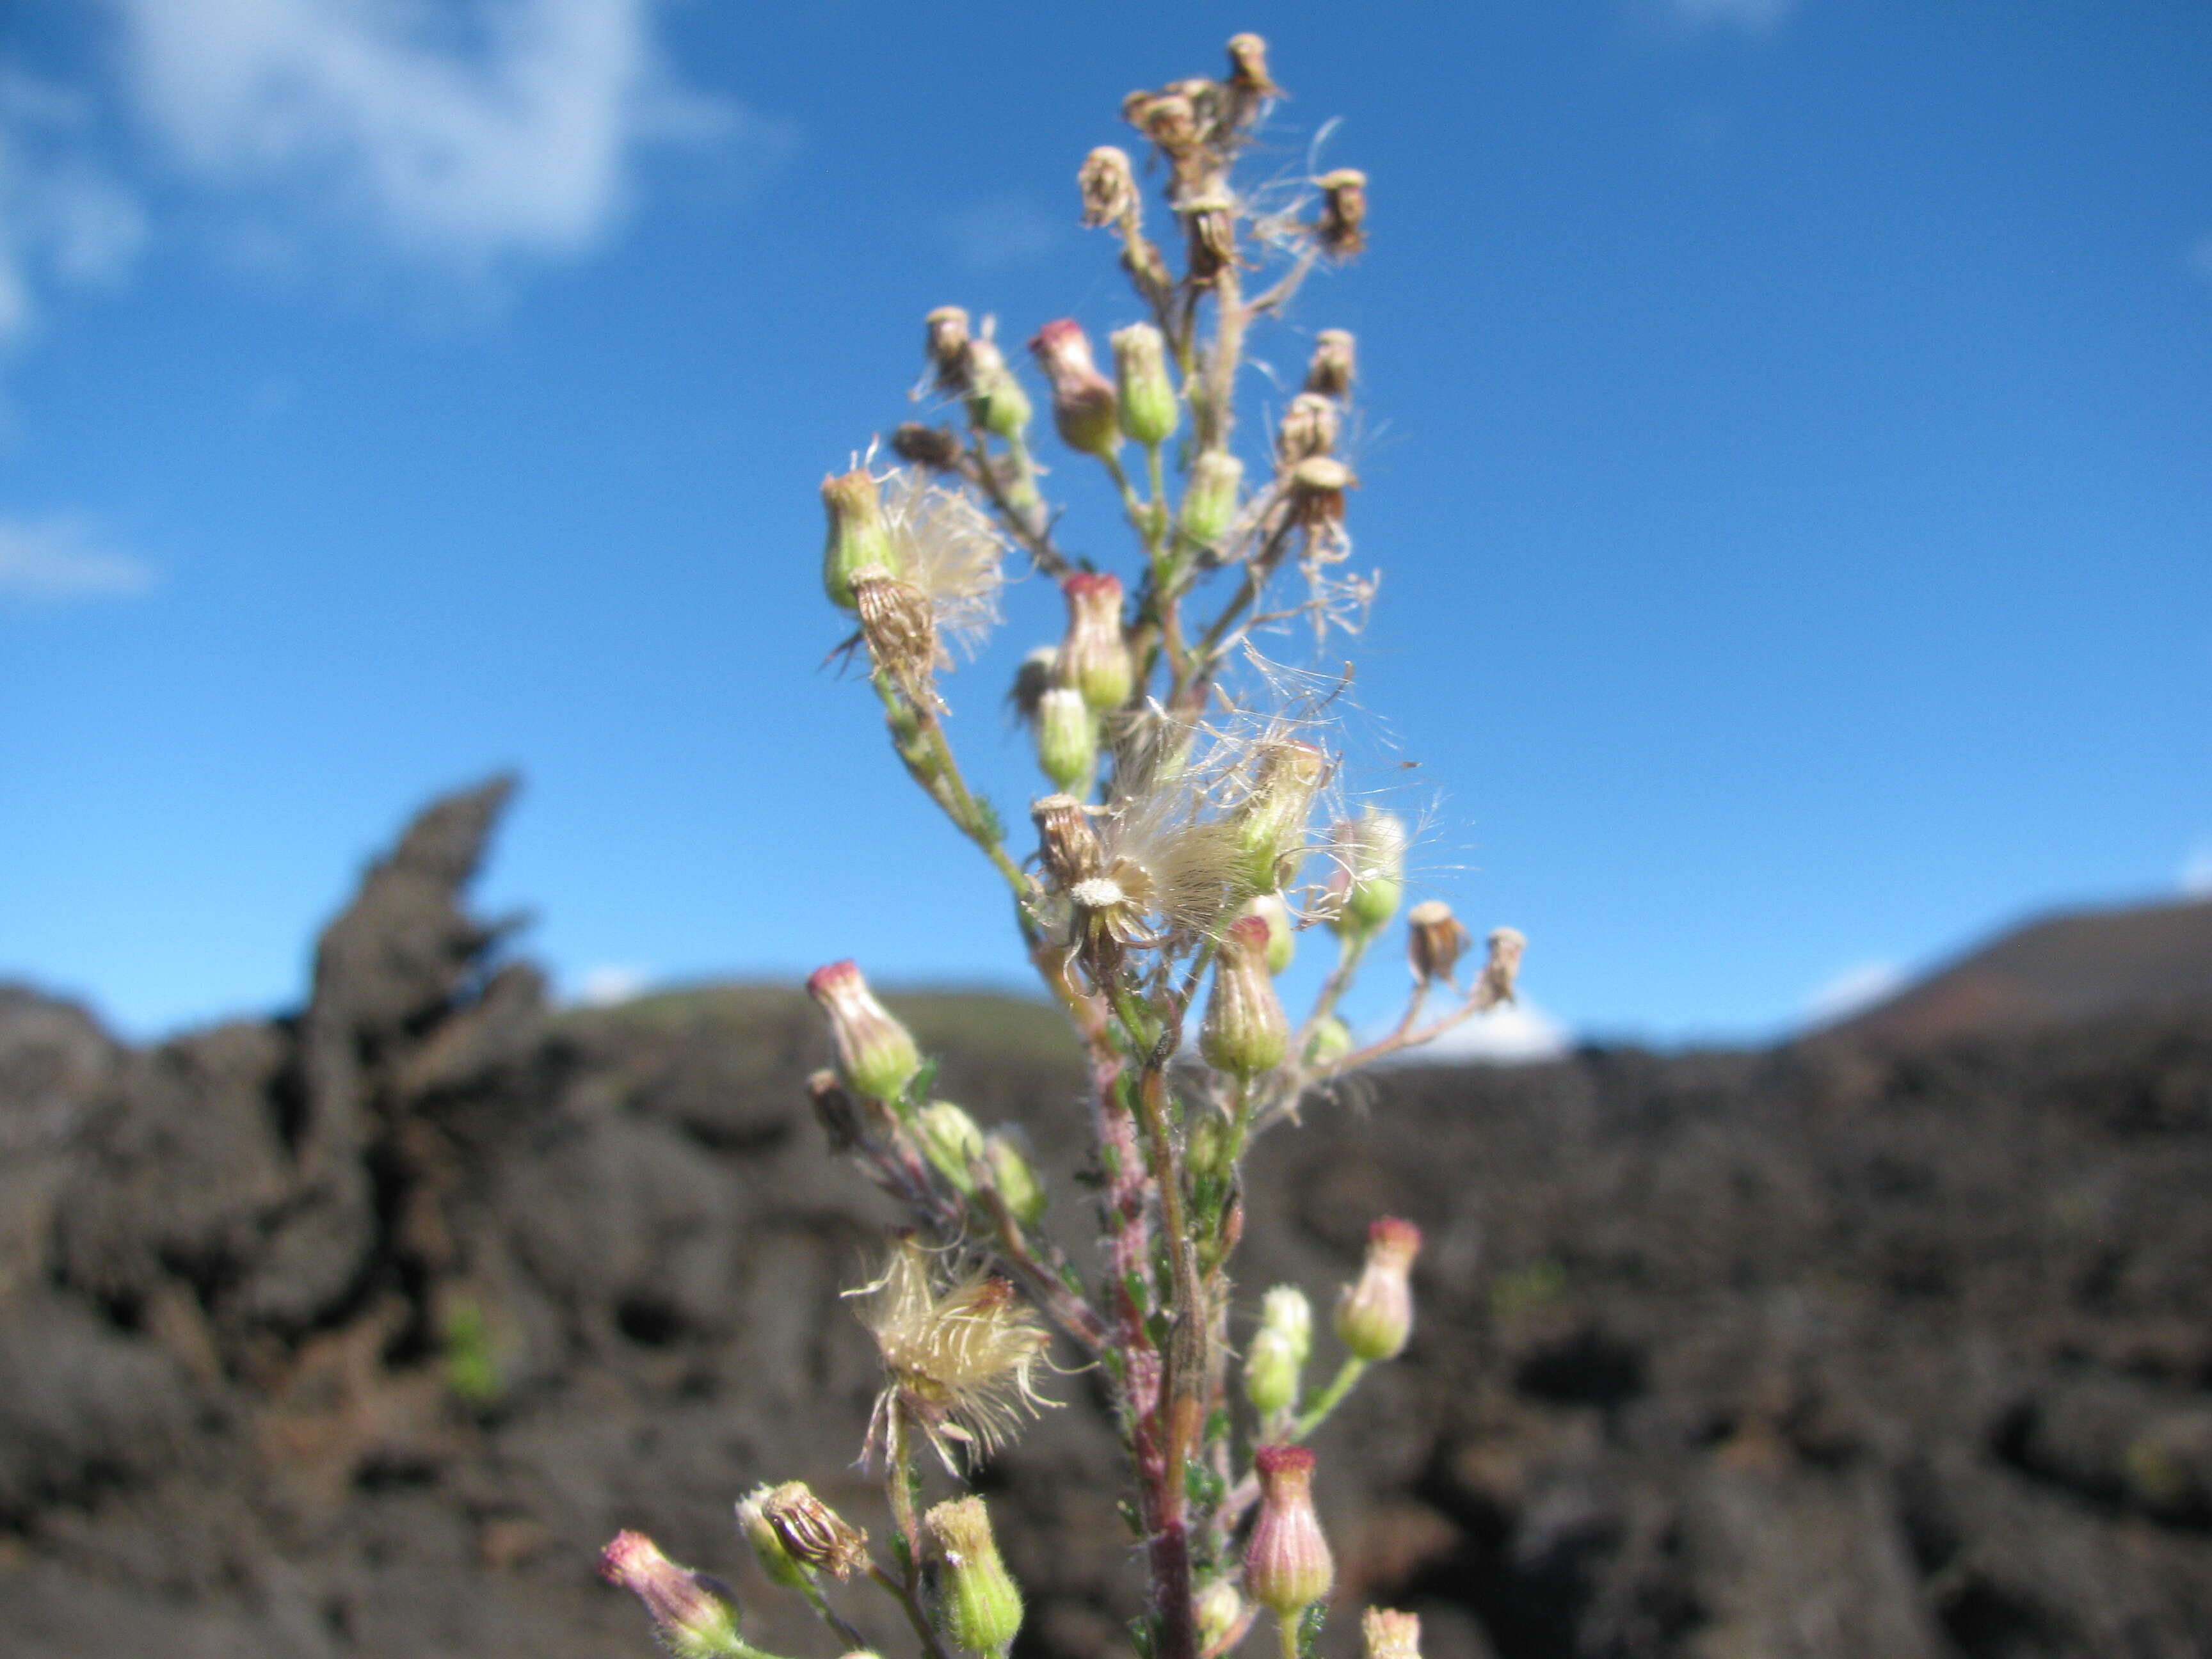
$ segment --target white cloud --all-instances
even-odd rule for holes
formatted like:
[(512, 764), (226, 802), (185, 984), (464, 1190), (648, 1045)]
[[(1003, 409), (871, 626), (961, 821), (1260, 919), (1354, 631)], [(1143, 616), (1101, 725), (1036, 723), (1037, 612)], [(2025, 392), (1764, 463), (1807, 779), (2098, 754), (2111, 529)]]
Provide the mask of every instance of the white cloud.
[(29, 332), (40, 315), (41, 290), (48, 285), (82, 286), (112, 283), (125, 273), (146, 238), (145, 219), (137, 202), (95, 160), (91, 150), (91, 109), (80, 95), (0, 65), (0, 347), (18, 341)]
[(972, 271), (988, 273), (1034, 262), (1053, 252), (1070, 234), (1067, 222), (1048, 212), (1037, 201), (1024, 195), (989, 198), (953, 216), (946, 222), (946, 229), (961, 264)]
[(1806, 1000), (1802, 1013), (1808, 1023), (1819, 1025), (1848, 1018), (1884, 1000), (1905, 985), (1906, 975), (1894, 962), (1877, 961), (1856, 964), (1839, 971), (1816, 988)]
[(651, 985), (651, 976), (644, 970), (635, 967), (604, 963), (586, 970), (579, 983), (578, 1000), (586, 1006), (596, 1007), (612, 1006), (632, 1000), (644, 993)]
[(1410, 1052), (1405, 1058), (1411, 1064), (1472, 1061), (1505, 1064), (1529, 1063), (1558, 1058), (1571, 1048), (1573, 1037), (1565, 1025), (1523, 996), (1519, 1000), (1471, 1018), (1426, 1046)]
[(82, 516), (63, 514), (32, 519), (0, 519), (0, 595), (51, 601), (103, 597), (126, 597), (144, 593), (154, 586), (155, 572), (142, 560), (105, 545)]
[(2185, 859), (2179, 873), (2179, 885), (2183, 895), (2193, 898), (2212, 897), (2212, 838), (2197, 842)]
[(1679, 22), (1690, 27), (1732, 26), (1755, 31), (1769, 30), (1782, 22), (1794, 9), (1796, 0), (1666, 0), (1667, 8)]
[(129, 59), (140, 112), (190, 175), (219, 187), (288, 191), (295, 205), (334, 209), (368, 224), (403, 254), (431, 263), (477, 270), (506, 256), (574, 256), (598, 244), (624, 209), (635, 152), (644, 143), (763, 136), (735, 106), (679, 89), (662, 69), (651, 28), (658, 0), (471, 0), (440, 6), (382, 0), (119, 0), (129, 27)]

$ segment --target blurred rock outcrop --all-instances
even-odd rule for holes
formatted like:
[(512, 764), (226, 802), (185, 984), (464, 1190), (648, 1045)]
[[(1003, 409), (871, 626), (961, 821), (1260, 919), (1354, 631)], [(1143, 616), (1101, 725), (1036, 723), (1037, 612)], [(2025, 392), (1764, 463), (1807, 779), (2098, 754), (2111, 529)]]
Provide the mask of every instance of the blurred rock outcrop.
[[(815, 1015), (796, 990), (724, 987), (566, 1011), (464, 898), (511, 786), (499, 780), (425, 811), (324, 934), (306, 1010), (133, 1049), (80, 1010), (19, 988), (0, 994), (0, 1650), (28, 1659), (85, 1653), (574, 1659), (650, 1651), (635, 1610), (591, 1575), (597, 1546), (624, 1525), (737, 1582), (755, 1639), (781, 1652), (829, 1651), (756, 1577), (729, 1531), (730, 1502), (758, 1480), (803, 1477), (873, 1528), (876, 1499), (853, 1468), (876, 1379), (866, 1339), (836, 1294), (868, 1273), (886, 1211), (823, 1146), (799, 1085), (823, 1049)], [(1349, 1595), (1419, 1607), (1431, 1658), (1990, 1659), (2212, 1654), (2212, 1013), (2185, 998), (2112, 1002), (2018, 1030), (1827, 1036), (1760, 1054), (1589, 1052), (1544, 1066), (1398, 1073), (1264, 1146), (1243, 1273), (1250, 1289), (1295, 1279), (1321, 1298), (1352, 1271), (1370, 1217), (1406, 1213), (1427, 1231), (1415, 1343), (1318, 1437), (1322, 1501)], [(1137, 1593), (1093, 1379), (1073, 1376), (1048, 1419), (988, 1476), (1007, 1552), (1035, 1595), (1025, 1655), (1112, 1652)], [(986, 1121), (1024, 1124), (1078, 1238), (1080, 1069), (1051, 1012), (1009, 1000), (937, 994), (893, 1000), (944, 1063), (939, 1089)]]

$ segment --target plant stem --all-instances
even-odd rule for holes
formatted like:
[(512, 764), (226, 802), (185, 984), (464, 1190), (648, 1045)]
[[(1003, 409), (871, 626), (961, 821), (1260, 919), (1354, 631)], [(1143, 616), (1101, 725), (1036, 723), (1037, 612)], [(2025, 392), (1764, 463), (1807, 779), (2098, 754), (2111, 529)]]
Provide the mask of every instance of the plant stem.
[(1330, 1383), (1298, 1419), (1293, 1428), (1291, 1438), (1294, 1442), (1304, 1440), (1319, 1426), (1349, 1393), (1368, 1367), (1368, 1362), (1349, 1355)]

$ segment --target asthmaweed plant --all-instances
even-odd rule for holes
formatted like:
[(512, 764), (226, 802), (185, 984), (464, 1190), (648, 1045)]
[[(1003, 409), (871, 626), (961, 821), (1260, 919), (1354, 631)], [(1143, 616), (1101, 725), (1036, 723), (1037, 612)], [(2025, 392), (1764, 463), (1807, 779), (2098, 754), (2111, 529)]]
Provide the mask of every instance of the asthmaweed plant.
[[(1247, 184), (1237, 166), (1279, 94), (1257, 35), (1231, 40), (1225, 74), (1130, 94), (1121, 108), (1164, 179), (1165, 217), (1151, 230), (1136, 162), (1118, 147), (1093, 149), (1077, 173), (1084, 223), (1111, 235), (1136, 302), (1103, 361), (1076, 321), (1046, 321), (1028, 344), (1058, 444), (1105, 474), (1137, 546), (1126, 579), (1066, 551), (1042, 489), (1036, 399), (985, 322), (949, 306), (926, 319), (927, 381), (955, 420), (897, 428), (893, 468), (861, 465), (825, 481), (824, 582), (907, 772), (1005, 882), (1024, 951), (1085, 1045), (1100, 1250), (1079, 1261), (1044, 1227), (1045, 1191), (1021, 1142), (931, 1094), (933, 1066), (848, 961), (810, 977), (837, 1060), (809, 1085), (828, 1139), (909, 1212), (876, 1281), (848, 1292), (880, 1352), (884, 1378), (862, 1453), (882, 1473), (894, 1524), (883, 1555), (799, 1480), (757, 1489), (738, 1504), (738, 1527), (774, 1583), (810, 1602), (844, 1651), (865, 1645), (836, 1604), (865, 1583), (897, 1603), (925, 1659), (1003, 1659), (1024, 1613), (980, 1496), (927, 1503), (932, 1484), (959, 1486), (1042, 1407), (1054, 1337), (1108, 1383), (1151, 1595), (1132, 1638), (1142, 1659), (1219, 1659), (1268, 1614), (1287, 1659), (1310, 1650), (1334, 1574), (1311, 1497), (1314, 1435), (1370, 1366), (1395, 1358), (1409, 1335), (1418, 1228), (1394, 1217), (1375, 1221), (1364, 1271), (1335, 1305), (1335, 1371), (1309, 1390), (1313, 1311), (1297, 1286), (1268, 1289), (1239, 1364), (1231, 1343), (1234, 1254), (1244, 1222), (1249, 1151), (1317, 1092), (1511, 997), (1522, 940), (1509, 928), (1490, 934), (1486, 962), (1462, 978), (1471, 938), (1440, 901), (1415, 904), (1404, 919), (1412, 992), (1395, 1025), (1363, 1042), (1338, 1016), (1339, 1004), (1401, 905), (1407, 826), (1376, 805), (1343, 811), (1326, 696), (1291, 700), (1253, 636), (1358, 629), (1375, 582), (1348, 570), (1347, 504), (1358, 480), (1337, 450), (1358, 382), (1354, 337), (1324, 328), (1256, 465), (1234, 449), (1248, 333), (1283, 312), (1315, 267), (1361, 252), (1367, 179), (1353, 169)], [(963, 775), (938, 681), (998, 618), (998, 592), (1013, 561), (1059, 584), (1068, 610), (1065, 636), (1024, 660), (1012, 696), (1044, 778), (1021, 843)], [(638, 1594), (665, 1647), (687, 1659), (758, 1659), (726, 1591), (627, 1532), (606, 1548), (605, 1573)], [(1304, 933), (1333, 935), (1335, 961), (1302, 1018), (1287, 1011), (1276, 986)], [(1370, 1610), (1364, 1629), (1372, 1659), (1419, 1659), (1413, 1615)]]

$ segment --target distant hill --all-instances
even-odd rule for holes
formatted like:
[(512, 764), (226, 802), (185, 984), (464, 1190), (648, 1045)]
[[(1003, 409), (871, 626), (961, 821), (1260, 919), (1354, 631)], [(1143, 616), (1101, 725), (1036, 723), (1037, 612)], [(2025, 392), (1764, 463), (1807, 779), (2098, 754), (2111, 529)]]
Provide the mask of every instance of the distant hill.
[(2019, 1033), (2040, 1028), (2212, 1002), (2212, 899), (2056, 915), (2026, 923), (1875, 1006), (1832, 1026), (1832, 1032), (1890, 1047), (1966, 1036)]

